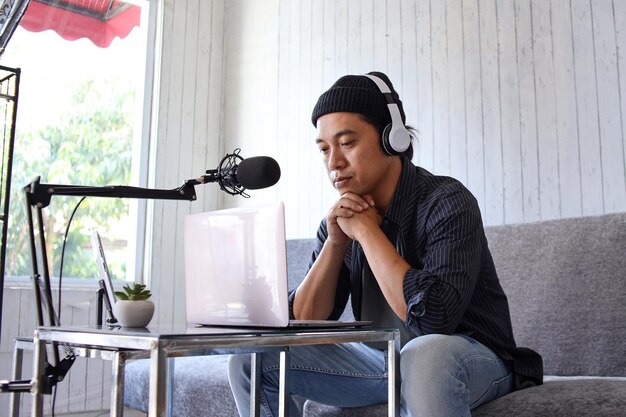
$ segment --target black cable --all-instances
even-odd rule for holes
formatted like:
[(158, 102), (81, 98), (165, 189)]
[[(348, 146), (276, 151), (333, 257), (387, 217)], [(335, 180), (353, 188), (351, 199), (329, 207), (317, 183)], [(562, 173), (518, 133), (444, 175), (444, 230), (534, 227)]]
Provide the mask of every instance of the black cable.
[(57, 392), (57, 386), (56, 384), (53, 388), (52, 402), (51, 405), (51, 417), (55, 417), (56, 396)]
[(65, 250), (70, 227), (71, 223), (76, 212), (80, 205), (85, 199), (87, 197), (82, 197), (80, 201), (76, 205), (72, 212), (67, 224), (63, 241), (62, 248), (60, 263), (59, 274), (59, 278), (58, 301), (57, 303), (58, 307), (58, 319), (60, 325), (61, 309), (61, 296), (62, 292), (61, 289), (62, 285), (63, 269)]

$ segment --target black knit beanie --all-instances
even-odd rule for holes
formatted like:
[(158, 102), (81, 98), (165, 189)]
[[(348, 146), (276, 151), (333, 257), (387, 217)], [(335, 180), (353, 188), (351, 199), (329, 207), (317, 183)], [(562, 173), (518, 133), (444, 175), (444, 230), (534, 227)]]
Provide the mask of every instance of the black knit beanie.
[[(333, 86), (319, 97), (312, 114), (312, 123), (316, 128), (318, 118), (326, 114), (336, 112), (349, 112), (358, 113), (364, 116), (375, 125), (381, 134), (385, 127), (391, 123), (391, 118), (387, 105), (387, 101), (376, 84), (369, 78), (363, 75), (346, 75), (337, 80)], [(382, 79), (390, 88), (392, 96), (400, 111), (403, 123), (407, 123), (401, 100), (388, 77), (380, 72), (370, 72), (369, 74)]]

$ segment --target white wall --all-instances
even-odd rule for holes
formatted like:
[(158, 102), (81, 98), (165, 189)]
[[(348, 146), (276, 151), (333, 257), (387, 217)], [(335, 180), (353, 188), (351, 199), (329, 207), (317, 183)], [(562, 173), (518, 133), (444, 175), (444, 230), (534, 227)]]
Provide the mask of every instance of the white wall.
[[(466, 184), (478, 199), (487, 225), (523, 222), (623, 211), (626, 207), (625, 141), (626, 69), (623, 51), (626, 46), (626, 4), (621, 1), (536, 0), (360, 1), (337, 1), (279, 1), (275, 12), (279, 19), (278, 54), (272, 44), (263, 55), (264, 67), (271, 56), (276, 60), (278, 89), (261, 104), (228, 108), (225, 131), (229, 132), (231, 118), (248, 123), (247, 129), (258, 129), (257, 135), (225, 135), (226, 148), (232, 142), (247, 149), (258, 146), (259, 139), (269, 144), (275, 136), (280, 142), (277, 153), (284, 175), (274, 195), (287, 202), (289, 221), (287, 230), (290, 237), (310, 237), (335, 194), (325, 178), (313, 144), (314, 133), (308, 118), (318, 96), (342, 74), (382, 70), (388, 74), (402, 97), (408, 121), (421, 132), (414, 162), (438, 174), (454, 176)], [(239, 84), (249, 87), (247, 95), (261, 94), (258, 74), (238, 73)], [(270, 130), (274, 121), (262, 118), (258, 109), (273, 104), (277, 95), (277, 130)], [(245, 27), (247, 37), (268, 36), (265, 29), (249, 34), (256, 27)], [(260, 61), (247, 61), (253, 68)]]
[[(626, 29), (626, 2), (617, 0), (265, 0), (164, 0), (161, 66), (153, 136), (154, 153), (151, 186), (171, 189), (215, 166), (226, 152), (240, 146), (243, 156), (268, 155), (278, 159), (283, 175), (276, 187), (252, 192), (249, 200), (223, 194), (213, 185), (197, 186), (199, 202), (154, 202), (147, 272), (157, 305), (156, 322), (181, 323), (185, 321), (182, 252), (182, 217), (188, 213), (280, 199), (286, 201), (289, 238), (312, 237), (323, 214), (336, 196), (326, 179), (316, 150), (310, 112), (318, 96), (343, 74), (381, 70), (388, 74), (402, 97), (408, 121), (421, 132), (414, 162), (438, 174), (451, 175), (465, 183), (479, 200), (485, 223), (491, 225), (626, 211)], [(108, 367), (106, 363), (87, 370), (73, 369), (69, 381), (87, 381), (80, 397), (65, 398), (61, 411), (108, 403), (106, 387), (100, 396), (91, 392), (90, 383), (106, 384)], [(2, 369), (6, 369), (11, 346), (2, 348)], [(73, 305), (85, 307), (84, 302), (71, 298)]]
[[(82, 411), (108, 409), (110, 402), (111, 376), (111, 362), (94, 359), (77, 358), (65, 379), (57, 385), (57, 398), (55, 408), (57, 415)], [(5, 288), (3, 300), (2, 330), (0, 350), (0, 375), (3, 379), (12, 380), (13, 339), (17, 336), (32, 337), (36, 322), (36, 310), (33, 297), (32, 285), (7, 284)], [(63, 290), (61, 311), (59, 312), (62, 323), (81, 325), (87, 324), (96, 325), (96, 288), (77, 289), (65, 284)], [(30, 379), (32, 375), (32, 351), (24, 351), (22, 379)], [(22, 395), (20, 416), (30, 415), (31, 396), (27, 393)], [(0, 394), (0, 416), (8, 415), (9, 399), (8, 394)], [(49, 414), (52, 396), (45, 396), (44, 412)], [(53, 300), (57, 299), (58, 290), (53, 292)]]
[[(190, 0), (182, 1), (166, 0), (164, 4), (161, 67), (159, 75), (158, 102), (156, 109), (156, 125), (153, 134), (156, 152), (151, 186), (168, 189), (177, 187), (186, 179), (196, 178), (205, 173), (206, 169), (216, 167), (223, 154), (223, 148), (221, 144), (224, 101), (223, 47), (224, 41), (224, 1)], [(148, 267), (146, 273), (155, 297), (156, 310), (155, 321), (162, 323), (185, 323), (182, 227), (184, 215), (193, 212), (208, 211), (218, 207), (219, 191), (215, 185), (202, 185), (196, 187), (198, 202), (154, 201), (153, 233), (147, 244), (151, 256), (147, 259)]]

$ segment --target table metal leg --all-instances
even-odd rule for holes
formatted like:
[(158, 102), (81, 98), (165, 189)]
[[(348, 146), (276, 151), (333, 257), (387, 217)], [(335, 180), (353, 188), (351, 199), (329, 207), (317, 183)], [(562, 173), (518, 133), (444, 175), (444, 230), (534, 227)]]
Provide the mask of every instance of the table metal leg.
[[(19, 342), (16, 340), (14, 347), (13, 353), (12, 376), (12, 381), (22, 380), (23, 360), (23, 349), (19, 346)], [(19, 417), (20, 396), (20, 392), (10, 392), (9, 416), (14, 417)]]
[(260, 407), (259, 396), (260, 388), (261, 366), (261, 362), (260, 358), (256, 352), (251, 353), (251, 381), (250, 394), (251, 392), (250, 401), (250, 417), (260, 417)]
[(166, 403), (167, 405), (167, 417), (173, 417), (173, 401), (175, 385), (174, 381), (175, 379), (175, 364), (176, 358), (167, 358), (168, 374), (167, 397)]
[(41, 417), (43, 414), (43, 395), (41, 391), (42, 379), (44, 377), (44, 364), (46, 357), (46, 346), (45, 342), (39, 339), (39, 335), (37, 330), (35, 329), (33, 341), (34, 348), (33, 363), (33, 387), (31, 392), (32, 396), (32, 401), (31, 416), (36, 417)]
[(287, 417), (289, 414), (290, 390), (290, 381), (289, 377), (290, 373), (290, 351), (289, 347), (285, 347), (280, 353), (280, 367), (279, 390), (279, 417)]
[(110, 415), (116, 417), (123, 417), (124, 386), (124, 381), (125, 377), (124, 370), (126, 358), (124, 352), (118, 352), (113, 355), (112, 366), (112, 378), (113, 388), (111, 392), (111, 410)]
[(400, 341), (399, 332), (394, 332), (394, 339), (388, 341), (388, 347), (387, 351), (388, 357), (388, 417), (400, 417), (400, 372), (399, 368), (400, 362)]
[(150, 376), (149, 399), (148, 417), (161, 417), (165, 416), (168, 409), (167, 406), (167, 381), (168, 376), (167, 361), (167, 356), (165, 351), (157, 346), (151, 350), (150, 359)]

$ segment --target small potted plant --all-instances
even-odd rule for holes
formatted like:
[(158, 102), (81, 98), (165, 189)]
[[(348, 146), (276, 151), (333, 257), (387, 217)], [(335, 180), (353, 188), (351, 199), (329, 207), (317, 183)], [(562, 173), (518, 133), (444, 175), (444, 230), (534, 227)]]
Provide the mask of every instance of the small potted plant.
[(154, 306), (153, 302), (147, 299), (152, 295), (150, 291), (146, 289), (146, 285), (135, 283), (131, 285), (124, 285), (123, 291), (115, 291), (117, 300), (113, 307), (114, 314), (120, 325), (124, 327), (144, 327), (148, 325), (152, 318), (154, 313)]

